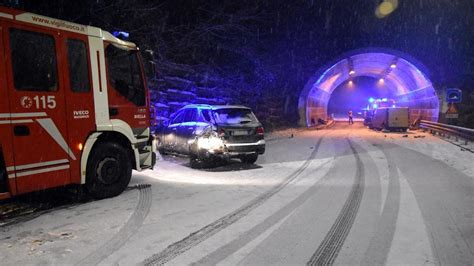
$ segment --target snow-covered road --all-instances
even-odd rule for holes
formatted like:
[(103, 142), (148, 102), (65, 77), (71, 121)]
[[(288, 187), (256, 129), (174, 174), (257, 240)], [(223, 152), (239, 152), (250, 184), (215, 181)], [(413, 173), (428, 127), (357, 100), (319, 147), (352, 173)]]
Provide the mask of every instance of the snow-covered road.
[[(358, 124), (351, 126), (340, 123), (326, 130), (291, 132), (276, 134), (277, 138), (267, 142), (267, 152), (251, 167), (236, 161), (210, 169), (192, 170), (186, 158), (164, 156), (153, 170), (134, 174), (130, 189), (115, 198), (85, 203), (51, 211), (31, 220), (0, 228), (0, 260), (4, 265), (33, 264), (174, 264), (270, 265), (309, 264), (430, 264), (471, 265), (474, 260), (474, 154), (459, 147), (426, 133), (417, 132), (401, 133), (382, 133), (367, 130)], [(152, 186), (136, 186), (148, 183)]]

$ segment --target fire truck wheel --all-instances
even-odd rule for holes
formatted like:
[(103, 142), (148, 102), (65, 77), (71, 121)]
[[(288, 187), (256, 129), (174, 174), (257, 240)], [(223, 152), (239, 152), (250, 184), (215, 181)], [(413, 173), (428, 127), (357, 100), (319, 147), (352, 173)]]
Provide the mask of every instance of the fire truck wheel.
[(132, 167), (130, 153), (122, 146), (116, 143), (108, 142), (104, 143), (101, 143), (93, 149), (88, 160), (86, 179), (86, 190), (93, 198), (100, 199), (117, 196), (125, 190), (130, 181), (132, 173)]

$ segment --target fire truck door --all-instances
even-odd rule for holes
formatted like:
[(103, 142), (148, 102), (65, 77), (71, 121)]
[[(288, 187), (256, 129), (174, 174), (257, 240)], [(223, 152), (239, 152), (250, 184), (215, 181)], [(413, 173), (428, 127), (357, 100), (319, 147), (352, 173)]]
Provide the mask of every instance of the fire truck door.
[(77, 160), (70, 163), (71, 183), (80, 184), (81, 180), (80, 160), (82, 153), (82, 146), (85, 142), (90, 134), (96, 130), (93, 92), (91, 84), (91, 69), (88, 51), (88, 39), (86, 35), (82, 35), (65, 32), (62, 35), (62, 44), (68, 55), (64, 58), (64, 85), (66, 104), (66, 118), (68, 129), (68, 142), (74, 153)]
[(77, 160), (68, 145), (64, 89), (62, 72), (64, 68), (58, 55), (63, 55), (64, 51), (59, 42), (58, 32), (39, 28), (19, 27), (7, 24), (3, 29), (4, 44), (6, 52), (7, 83), (10, 100), (11, 124), (11, 131), (13, 140), (14, 172), (19, 193), (25, 193), (38, 190), (70, 184), (70, 162)]

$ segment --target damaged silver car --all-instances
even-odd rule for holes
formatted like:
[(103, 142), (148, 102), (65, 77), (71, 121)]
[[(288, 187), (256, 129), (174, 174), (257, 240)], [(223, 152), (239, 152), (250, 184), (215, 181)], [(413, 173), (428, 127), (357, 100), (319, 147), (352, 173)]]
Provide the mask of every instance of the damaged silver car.
[(169, 124), (156, 132), (158, 149), (162, 153), (174, 153), (188, 155), (190, 159), (191, 167), (199, 167), (206, 163), (219, 159), (239, 158), (243, 163), (252, 164), (256, 162), (259, 155), (263, 154), (265, 150), (264, 129), (250, 108), (244, 106), (232, 105), (200, 105), (187, 105), (174, 114), (170, 120)]

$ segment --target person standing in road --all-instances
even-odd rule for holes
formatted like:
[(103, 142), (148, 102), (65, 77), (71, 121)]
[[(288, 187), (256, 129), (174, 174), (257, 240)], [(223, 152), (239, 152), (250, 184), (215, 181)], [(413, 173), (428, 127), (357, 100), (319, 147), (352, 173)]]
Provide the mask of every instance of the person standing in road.
[(349, 124), (353, 124), (353, 113), (351, 109), (348, 113), (349, 119)]

